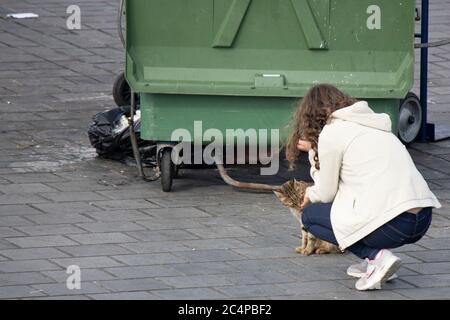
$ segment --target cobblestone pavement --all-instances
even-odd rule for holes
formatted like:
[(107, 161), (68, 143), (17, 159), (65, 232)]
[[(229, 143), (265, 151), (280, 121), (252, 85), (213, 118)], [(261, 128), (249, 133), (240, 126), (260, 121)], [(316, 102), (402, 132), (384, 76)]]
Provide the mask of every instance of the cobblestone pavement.
[[(303, 257), (294, 253), (293, 249), (298, 243), (298, 227), (289, 213), (271, 195), (239, 192), (224, 185), (214, 170), (185, 170), (183, 177), (175, 182), (175, 192), (168, 194), (161, 192), (159, 183), (144, 183), (136, 177), (135, 168), (97, 158), (87, 139), (86, 129), (93, 115), (114, 105), (110, 95), (113, 79), (123, 67), (123, 54), (115, 28), (117, 1), (56, 0), (3, 0), (0, 4), (0, 230), (0, 298), (152, 299), (257, 298), (270, 299), (395, 299), (450, 298), (450, 141), (412, 145), (409, 150), (419, 168), (442, 203), (443, 208), (435, 211), (432, 227), (421, 242), (395, 250), (404, 259), (399, 279), (385, 286), (385, 290), (361, 293), (353, 289), (354, 281), (344, 274), (346, 267), (357, 260), (349, 254)], [(438, 123), (450, 123), (450, 46), (430, 49), (430, 119)], [(450, 35), (450, 1), (435, 0), (431, 8), (431, 35), (434, 40)], [(66, 7), (77, 3), (82, 9), (82, 31), (66, 30)], [(82, 290), (67, 290), (66, 285), (66, 267), (75, 264), (82, 268)], [(17, 20), (3, 19), (9, 12), (34, 12), (41, 16), (37, 19)]]

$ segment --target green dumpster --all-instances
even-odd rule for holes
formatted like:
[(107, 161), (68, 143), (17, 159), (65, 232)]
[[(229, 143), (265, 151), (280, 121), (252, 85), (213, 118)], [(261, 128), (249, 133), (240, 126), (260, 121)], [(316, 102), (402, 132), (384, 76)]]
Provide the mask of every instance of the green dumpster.
[(295, 107), (295, 103), (313, 84), (330, 83), (356, 98), (367, 99), (374, 111), (389, 113), (393, 123), (393, 132), (397, 131), (399, 102), (405, 98), (412, 86), (414, 75), (414, 32), (415, 0), (369, 0), (134, 0), (126, 2), (126, 78), (131, 88), (141, 96), (141, 137), (148, 140), (170, 142), (174, 129), (183, 128), (193, 132), (194, 121), (202, 121), (203, 130), (213, 128), (224, 131), (231, 128), (282, 129), (281, 141), (286, 137), (285, 127)]

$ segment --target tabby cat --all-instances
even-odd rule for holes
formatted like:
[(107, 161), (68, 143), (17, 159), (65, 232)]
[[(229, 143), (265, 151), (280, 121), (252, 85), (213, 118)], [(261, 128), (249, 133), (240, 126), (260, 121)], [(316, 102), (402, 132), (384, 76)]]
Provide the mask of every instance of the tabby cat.
[(341, 250), (335, 245), (316, 237), (305, 229), (302, 224), (301, 217), (302, 212), (300, 207), (304, 199), (306, 188), (310, 186), (311, 184), (293, 179), (288, 181), (282, 185), (280, 189), (274, 192), (283, 205), (287, 206), (296, 219), (298, 220), (301, 226), (302, 234), (302, 245), (295, 249), (296, 252), (305, 255), (309, 255), (313, 253), (319, 254), (336, 253), (341, 253)]
[(273, 191), (283, 205), (287, 206), (296, 219), (300, 222), (302, 233), (302, 245), (296, 248), (295, 251), (303, 255), (335, 253), (342, 253), (338, 246), (317, 238), (303, 227), (301, 219), (302, 212), (300, 208), (305, 194), (306, 188), (311, 185), (302, 181), (290, 180), (280, 186), (266, 185), (268, 184), (252, 183), (240, 182), (233, 179), (228, 175), (222, 164), (215, 162), (222, 178), (227, 184), (240, 189), (263, 191)]

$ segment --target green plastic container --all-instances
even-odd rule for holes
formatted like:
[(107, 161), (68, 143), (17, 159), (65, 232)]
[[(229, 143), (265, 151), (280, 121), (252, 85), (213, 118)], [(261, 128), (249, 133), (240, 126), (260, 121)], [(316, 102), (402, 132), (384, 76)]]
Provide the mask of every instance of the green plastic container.
[(126, 78), (133, 90), (141, 94), (142, 124), (141, 134), (144, 139), (158, 141), (170, 141), (173, 130), (179, 128), (192, 129), (194, 121), (202, 121), (204, 129), (215, 128), (222, 130), (235, 128), (280, 129), (285, 127), (294, 109), (296, 100), (316, 83), (331, 83), (354, 97), (368, 100), (375, 112), (387, 112), (393, 121), (393, 131), (397, 131), (398, 106), (412, 86), (414, 61), (413, 45), (414, 34), (415, 0), (371, 0), (137, 0), (127, 1), (126, 11), (127, 27)]

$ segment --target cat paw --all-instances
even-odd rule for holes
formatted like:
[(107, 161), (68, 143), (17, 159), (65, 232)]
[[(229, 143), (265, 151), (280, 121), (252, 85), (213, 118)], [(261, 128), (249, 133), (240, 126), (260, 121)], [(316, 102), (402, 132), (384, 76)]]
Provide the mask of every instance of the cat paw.
[(296, 252), (306, 256), (312, 255), (311, 254), (314, 252), (311, 250), (306, 249), (308, 248), (304, 248), (298, 247), (297, 249), (296, 247)]
[(301, 246), (297, 247), (296, 246), (295, 251), (296, 253), (300, 253), (301, 254), (305, 248)]
[(318, 249), (314, 252), (319, 255), (331, 253), (327, 250), (323, 249)]

